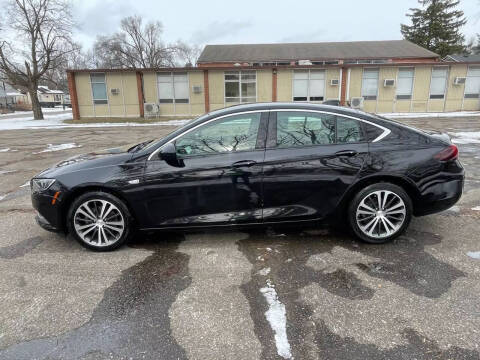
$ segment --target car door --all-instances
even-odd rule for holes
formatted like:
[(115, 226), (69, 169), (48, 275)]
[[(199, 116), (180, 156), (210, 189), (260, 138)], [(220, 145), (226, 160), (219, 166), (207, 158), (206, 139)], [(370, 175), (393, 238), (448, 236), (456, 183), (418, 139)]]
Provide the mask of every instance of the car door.
[(208, 121), (174, 139), (179, 165), (170, 165), (156, 156), (146, 162), (145, 178), (146, 206), (150, 227), (168, 227), (177, 226), (233, 224), (261, 221), (262, 209), (262, 190), (261, 181), (263, 163), (265, 152), (266, 126), (268, 119), (268, 112), (249, 112), (225, 116)]
[(365, 161), (368, 154), (368, 144), (365, 140), (361, 122), (353, 118), (332, 113), (300, 110), (274, 111), (270, 116), (267, 145), (264, 164), (264, 207), (263, 218), (265, 222), (293, 221), (322, 219), (332, 214), (346, 190), (355, 180)]

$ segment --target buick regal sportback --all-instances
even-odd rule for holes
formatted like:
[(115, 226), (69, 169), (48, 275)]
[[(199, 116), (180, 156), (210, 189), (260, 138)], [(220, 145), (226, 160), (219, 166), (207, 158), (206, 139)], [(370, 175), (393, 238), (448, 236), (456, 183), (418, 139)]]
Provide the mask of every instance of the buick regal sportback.
[(161, 139), (150, 140), (133, 146), (96, 152), (70, 158), (40, 173), (31, 180), (32, 198), (39, 225), (50, 231), (68, 231), (84, 246), (93, 250), (105, 251), (117, 248), (126, 242), (135, 231), (210, 229), (215, 227), (238, 228), (262, 226), (278, 227), (283, 226), (309, 227), (324, 224), (347, 223), (355, 236), (366, 242), (378, 244), (394, 239), (404, 232), (413, 216), (427, 215), (447, 209), (458, 201), (463, 191), (464, 170), (458, 159), (458, 150), (445, 134), (421, 131), (378, 116), (345, 108), (324, 105), (289, 103), (258, 103), (230, 107), (203, 115)]

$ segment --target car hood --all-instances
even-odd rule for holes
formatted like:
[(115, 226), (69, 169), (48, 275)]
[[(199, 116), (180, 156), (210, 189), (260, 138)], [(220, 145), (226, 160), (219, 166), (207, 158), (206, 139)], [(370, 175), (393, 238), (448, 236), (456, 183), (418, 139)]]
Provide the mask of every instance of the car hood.
[(67, 172), (71, 172), (101, 167), (117, 165), (132, 159), (132, 153), (127, 152), (133, 145), (129, 144), (124, 146), (102, 150), (78, 155), (66, 159), (43, 171), (35, 177), (55, 177)]

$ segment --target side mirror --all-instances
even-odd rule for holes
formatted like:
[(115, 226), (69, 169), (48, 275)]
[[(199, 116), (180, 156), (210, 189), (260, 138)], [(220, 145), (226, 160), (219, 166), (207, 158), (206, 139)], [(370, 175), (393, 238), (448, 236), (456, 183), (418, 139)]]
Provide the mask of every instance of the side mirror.
[(159, 158), (163, 160), (168, 164), (172, 166), (181, 167), (183, 162), (183, 161), (179, 160), (177, 156), (176, 146), (172, 143), (167, 143), (162, 149), (159, 154)]

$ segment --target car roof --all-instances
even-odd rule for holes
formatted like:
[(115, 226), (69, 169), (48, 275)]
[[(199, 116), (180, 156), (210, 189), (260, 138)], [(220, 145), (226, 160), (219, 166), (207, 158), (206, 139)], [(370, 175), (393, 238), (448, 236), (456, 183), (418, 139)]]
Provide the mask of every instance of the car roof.
[(360, 117), (370, 117), (371, 115), (362, 111), (340, 106), (307, 103), (291, 102), (260, 102), (258, 103), (252, 103), (235, 105), (213, 111), (201, 117), (205, 120), (215, 117), (230, 114), (249, 111), (271, 110), (288, 108), (289, 109), (296, 109), (307, 110), (336, 112), (336, 113)]

